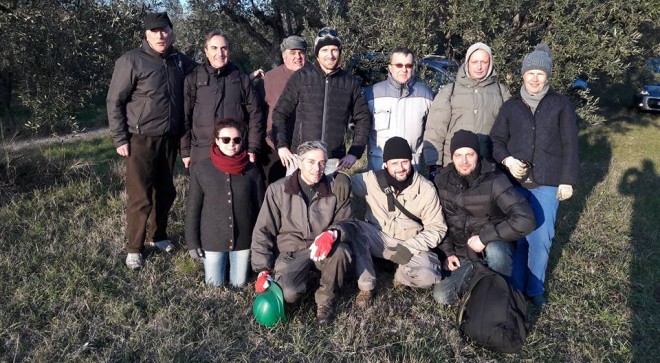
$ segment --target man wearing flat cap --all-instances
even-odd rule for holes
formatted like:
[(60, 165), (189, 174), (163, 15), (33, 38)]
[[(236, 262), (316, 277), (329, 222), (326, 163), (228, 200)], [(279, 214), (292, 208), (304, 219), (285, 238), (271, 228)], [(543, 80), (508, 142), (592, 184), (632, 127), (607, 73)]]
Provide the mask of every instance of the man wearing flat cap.
[(443, 280), (434, 286), (434, 299), (442, 304), (452, 304), (457, 301), (460, 288), (472, 266), (471, 261), (483, 260), (489, 268), (501, 274), (507, 278), (511, 278), (514, 246), (516, 240), (522, 238), (534, 229), (535, 225), (534, 211), (524, 195), (513, 186), (506, 175), (497, 168), (495, 163), (480, 158), (480, 144), (478, 136), (473, 132), (465, 130), (457, 130), (453, 135), (450, 146), (452, 162), (437, 174), (434, 181), (448, 226), (447, 235), (438, 248), (442, 251), (443, 269)]
[(162, 251), (170, 251), (174, 248), (167, 235), (168, 214), (176, 196), (173, 180), (173, 171), (181, 137), (184, 133), (183, 114), (183, 84), (185, 76), (194, 68), (194, 62), (172, 46), (174, 35), (172, 24), (167, 13), (147, 13), (144, 22), (145, 38), (141, 46), (122, 55), (116, 62), (107, 97), (107, 108), (110, 130), (117, 153), (126, 159), (127, 227), (127, 267), (138, 270), (143, 264), (142, 254), (147, 236), (146, 224), (149, 218), (151, 227), (148, 244)]
[[(371, 256), (391, 261), (397, 264), (393, 285), (398, 288), (407, 287), (430, 288), (441, 280), (441, 264), (436, 255), (430, 250), (438, 245), (444, 236), (447, 229), (438, 197), (433, 184), (412, 167), (412, 152), (407, 140), (401, 137), (392, 137), (385, 143), (383, 151), (384, 169), (357, 174), (351, 177), (352, 197), (363, 200), (366, 205), (365, 219), (349, 223), (355, 236), (351, 238), (360, 292), (356, 300), (358, 306), (365, 307), (369, 305), (376, 282), (376, 277)], [(346, 174), (338, 174), (335, 183), (341, 183)]]
[[(294, 35), (288, 37), (283, 40), (280, 46), (280, 50), (282, 55), (283, 64), (275, 68), (268, 72), (263, 76), (263, 80), (257, 87), (264, 101), (263, 108), (265, 114), (267, 111), (266, 136), (266, 142), (268, 147), (264, 149), (264, 154), (258, 159), (263, 168), (265, 179), (269, 185), (286, 175), (286, 169), (280, 161), (275, 142), (272, 130), (273, 110), (279, 99), (282, 92), (290, 77), (297, 71), (304, 67), (306, 63), (307, 42), (302, 38)], [(295, 113), (290, 115), (287, 121), (287, 130), (290, 131), (288, 136), (290, 139), (295, 122)]]
[[(304, 68), (293, 74), (287, 83), (273, 111), (272, 119), (276, 145), (282, 164), (291, 170), (298, 166), (296, 157), (292, 153), (303, 141), (320, 140), (327, 144), (330, 159), (326, 166), (326, 173), (348, 169), (361, 157), (366, 147), (371, 123), (371, 115), (360, 85), (353, 76), (341, 68), (342, 43), (334, 28), (322, 28), (315, 40), (314, 51), (317, 61), (313, 66)], [(345, 142), (346, 134), (349, 128), (349, 121), (354, 123), (353, 137), (350, 148), (346, 150)], [(296, 119), (292, 130), (288, 123), (290, 117), (295, 114)]]

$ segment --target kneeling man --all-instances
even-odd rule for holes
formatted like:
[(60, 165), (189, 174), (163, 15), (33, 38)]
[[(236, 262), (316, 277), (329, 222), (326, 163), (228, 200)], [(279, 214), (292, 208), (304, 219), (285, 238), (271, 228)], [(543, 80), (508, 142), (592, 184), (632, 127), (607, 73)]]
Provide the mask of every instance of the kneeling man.
[(257, 292), (261, 292), (267, 287), (270, 274), (274, 273), (274, 280), (281, 286), (286, 303), (295, 303), (307, 290), (310, 270), (313, 264), (321, 271), (320, 285), (315, 295), (317, 306), (316, 318), (321, 323), (327, 322), (331, 317), (335, 296), (344, 283), (344, 276), (352, 261), (351, 252), (346, 240), (348, 236), (336, 223), (352, 219), (352, 211), (349, 197), (340, 200), (332, 193), (330, 177), (324, 174), (328, 154), (325, 144), (320, 141), (309, 141), (301, 144), (297, 150), (300, 164), (293, 174), (274, 183), (269, 186), (253, 232), (251, 249), (253, 270), (260, 273), (256, 285)]
[(440, 245), (443, 255), (443, 280), (434, 287), (434, 297), (440, 304), (451, 304), (457, 301), (460, 288), (465, 278), (472, 267), (471, 260), (483, 259), (488, 267), (510, 279), (512, 268), (512, 257), (515, 241), (531, 232), (535, 227), (535, 220), (533, 211), (525, 196), (514, 187), (505, 174), (498, 169), (494, 163), (481, 159), (479, 153), (479, 141), (477, 135), (470, 131), (460, 130), (452, 136), (450, 150), (452, 162), (438, 173), (434, 180), (448, 226), (448, 233)]

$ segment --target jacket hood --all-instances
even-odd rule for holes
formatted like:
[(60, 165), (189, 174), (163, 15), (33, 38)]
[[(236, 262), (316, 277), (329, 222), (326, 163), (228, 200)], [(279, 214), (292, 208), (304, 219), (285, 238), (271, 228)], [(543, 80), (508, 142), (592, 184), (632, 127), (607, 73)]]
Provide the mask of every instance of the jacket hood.
[(494, 61), (491, 48), (483, 42), (478, 42), (471, 45), (468, 49), (466, 53), (465, 60), (462, 68), (465, 73), (469, 78), (468, 72), (468, 68), (467, 70), (469, 60), (473, 53), (479, 50), (483, 50), (487, 52), (490, 58), (489, 68), (486, 76), (484, 80), (488, 78), (493, 74), (494, 70)]
[[(468, 76), (466, 70), (467, 65), (465, 64), (458, 69), (456, 76), (456, 81), (462, 85), (468, 87), (474, 87), (479, 86), (484, 87), (497, 82), (497, 73), (495, 69), (491, 69), (489, 75), (485, 78), (479, 81), (473, 79)], [(491, 65), (492, 68), (492, 62)]]

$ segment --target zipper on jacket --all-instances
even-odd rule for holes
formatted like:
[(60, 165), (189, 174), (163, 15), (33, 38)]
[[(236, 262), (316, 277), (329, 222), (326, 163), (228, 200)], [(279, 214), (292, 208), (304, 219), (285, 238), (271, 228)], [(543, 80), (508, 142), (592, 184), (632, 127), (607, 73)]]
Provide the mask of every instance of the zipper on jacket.
[(326, 142), (325, 138), (326, 126), (326, 118), (329, 94), (328, 90), (329, 86), (329, 78), (326, 74), (325, 80), (324, 99), (323, 109), (322, 122), (322, 128), (321, 141)]

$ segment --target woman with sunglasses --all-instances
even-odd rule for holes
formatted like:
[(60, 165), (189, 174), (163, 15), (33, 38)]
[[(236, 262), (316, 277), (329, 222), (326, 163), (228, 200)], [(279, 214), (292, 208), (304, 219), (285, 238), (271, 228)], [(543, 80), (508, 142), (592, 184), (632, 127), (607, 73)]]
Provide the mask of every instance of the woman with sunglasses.
[(203, 260), (206, 284), (210, 286), (224, 286), (229, 270), (229, 282), (235, 287), (243, 286), (247, 280), (252, 232), (264, 197), (265, 186), (257, 165), (250, 162), (248, 154), (244, 147), (245, 123), (230, 119), (222, 119), (215, 124), (215, 138), (208, 157), (198, 161), (196, 167), (191, 170), (189, 191), (187, 201), (185, 237), (190, 254), (195, 260)]

